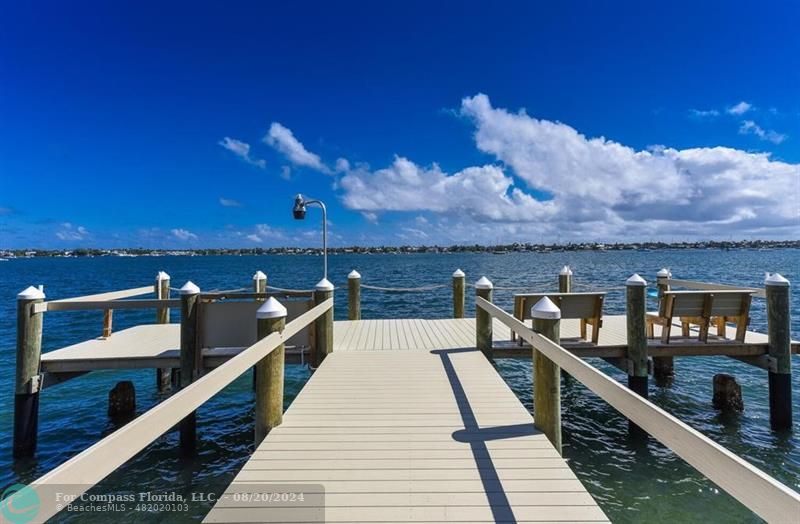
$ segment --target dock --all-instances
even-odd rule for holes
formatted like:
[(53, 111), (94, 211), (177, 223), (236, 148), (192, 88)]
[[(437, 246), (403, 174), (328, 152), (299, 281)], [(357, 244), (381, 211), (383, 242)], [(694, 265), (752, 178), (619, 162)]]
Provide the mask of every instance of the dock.
[[(254, 275), (254, 289), (203, 292), (190, 281), (178, 290), (180, 299), (170, 298), (169, 276), (160, 271), (154, 286), (46, 302), (43, 290), (31, 287), (18, 295), (17, 386), (15, 392), (15, 457), (31, 457), (36, 450), (39, 392), (99, 369), (155, 369), (157, 387), (171, 396), (31, 484), (43, 500), (38, 517), (48, 519), (64, 509), (48, 496), (55, 487), (76, 498), (167, 432), (178, 429), (181, 455), (195, 455), (197, 409), (243, 374), (252, 370), (255, 408), (255, 451), (204, 520), (209, 522), (608, 522), (607, 517), (561, 456), (561, 375), (568, 374), (629, 419), (631, 439), (655, 438), (759, 516), (770, 522), (792, 522), (800, 513), (800, 495), (647, 400), (648, 377), (670, 376), (673, 357), (714, 356), (737, 359), (767, 372), (773, 430), (791, 429), (791, 358), (800, 348), (789, 336), (789, 283), (779, 275), (768, 276), (766, 290), (675, 280), (658, 272), (659, 311), (646, 311), (646, 280), (635, 274), (625, 283), (626, 315), (602, 315), (603, 290), (572, 293), (572, 275), (566, 267), (558, 276), (558, 292), (516, 294), (513, 314), (493, 304), (493, 284), (484, 276), (475, 283), (476, 318), (464, 318), (465, 276), (460, 270), (453, 274), (453, 318), (361, 319), (359, 273), (348, 274), (348, 320), (334, 321), (334, 286), (324, 278), (313, 290), (269, 290), (264, 272)], [(41, 354), (41, 334), (45, 312), (101, 310), (103, 322), (99, 337)], [(497, 372), (492, 362), (503, 357), (532, 360), (533, 415), (525, 408)], [(314, 373), (287, 410), (283, 412), (285, 362), (307, 364)], [(113, 331), (113, 311), (129, 309), (156, 309), (155, 323)], [(768, 334), (748, 331), (750, 296), (766, 299), (769, 324)], [(585, 361), (587, 357), (600, 357), (628, 374), (626, 386)], [(437, 287), (430, 285), (417, 289), (369, 287), (378, 292), (417, 292)], [(169, 324), (169, 308), (180, 308), (180, 324)], [(135, 409), (124, 395), (114, 405)], [(670, 284), (699, 291), (671, 291)], [(156, 299), (132, 298), (155, 292)]]

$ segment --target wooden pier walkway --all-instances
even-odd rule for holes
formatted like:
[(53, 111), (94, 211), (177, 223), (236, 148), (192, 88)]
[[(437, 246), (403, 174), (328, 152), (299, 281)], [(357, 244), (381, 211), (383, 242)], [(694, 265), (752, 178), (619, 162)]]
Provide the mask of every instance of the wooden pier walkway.
[[(474, 349), (474, 320), (407, 320), (339, 322), (334, 348), (285, 413), (283, 423), (267, 436), (204, 521), (209, 522), (538, 522), (546, 521), (607, 522), (606, 517), (544, 434), (534, 429), (533, 419), (481, 352)], [(325, 492), (323, 497), (305, 495), (306, 502), (277, 505), (234, 494), (262, 492), (292, 484), (297, 491)]]

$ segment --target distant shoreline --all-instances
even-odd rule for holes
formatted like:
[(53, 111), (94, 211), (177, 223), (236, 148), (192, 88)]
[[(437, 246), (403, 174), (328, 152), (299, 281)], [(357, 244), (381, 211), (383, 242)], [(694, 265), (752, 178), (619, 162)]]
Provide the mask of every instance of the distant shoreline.
[[(328, 247), (329, 254), (404, 254), (427, 253), (461, 253), (465, 252), (503, 254), (518, 252), (542, 253), (576, 251), (638, 251), (704, 249), (731, 250), (744, 249), (785, 249), (800, 248), (800, 240), (749, 240), (747, 241), (710, 241), (665, 243), (661, 242), (599, 243), (543, 244), (518, 243), (497, 245), (411, 246), (372, 246)], [(117, 256), (122, 257), (147, 256), (211, 256), (232, 255), (236, 256), (249, 255), (321, 255), (322, 249), (318, 247), (280, 247), (256, 248), (209, 248), (175, 249), (119, 248), (114, 249), (82, 248), (50, 250), (44, 249), (10, 249), (0, 250), (0, 259), (46, 257)]]

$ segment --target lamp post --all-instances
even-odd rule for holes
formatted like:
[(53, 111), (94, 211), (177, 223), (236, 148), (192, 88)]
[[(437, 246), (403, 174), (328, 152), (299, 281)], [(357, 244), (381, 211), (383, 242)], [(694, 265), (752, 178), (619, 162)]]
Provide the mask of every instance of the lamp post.
[(327, 212), (325, 204), (320, 200), (315, 199), (309, 200), (305, 199), (302, 194), (297, 194), (294, 201), (293, 214), (294, 218), (298, 220), (302, 220), (305, 218), (308, 205), (317, 205), (322, 209), (323, 221), (323, 248), (324, 270), (324, 280), (327, 280), (327, 270), (328, 266), (327, 261)]

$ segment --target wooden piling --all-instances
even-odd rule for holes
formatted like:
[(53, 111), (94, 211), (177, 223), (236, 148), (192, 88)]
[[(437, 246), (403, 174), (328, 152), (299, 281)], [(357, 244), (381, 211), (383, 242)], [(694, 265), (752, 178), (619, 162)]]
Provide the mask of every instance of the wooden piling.
[[(668, 387), (672, 385), (674, 381), (674, 356), (663, 356), (657, 357), (653, 356), (653, 377), (657, 386), (662, 387)], [(657, 281), (658, 297), (660, 301), (663, 296), (664, 292), (669, 291), (670, 287), (668, 282), (672, 275), (668, 269), (662, 268), (657, 274)]]
[[(255, 443), (257, 447), (271, 430), (281, 424), (282, 420), (284, 392), (284, 375), (285, 345), (281, 344), (256, 364), (255, 419)], [(273, 332), (280, 332), (284, 331), (287, 309), (274, 298), (270, 297), (257, 311), (257, 338), (261, 340)]]
[[(168, 300), (171, 294), (170, 287), (171, 278), (166, 272), (160, 271), (156, 277), (154, 288), (156, 298), (160, 300)], [(156, 370), (156, 383), (158, 392), (164, 392), (170, 389), (173, 377), (173, 370), (169, 368), (160, 368)], [(170, 308), (158, 308), (156, 311), (156, 324), (168, 324), (170, 320)]]
[(559, 293), (572, 293), (572, 288), (573, 272), (569, 266), (566, 265), (560, 270), (558, 278), (559, 289)]
[[(560, 382), (561, 374), (560, 367), (534, 348), (533, 353), (533, 373), (534, 425), (543, 432), (561, 455), (562, 449), (561, 420), (561, 393)], [(561, 311), (548, 297), (544, 297), (531, 309), (534, 331), (560, 345), (560, 325)]]
[(453, 318), (464, 318), (465, 302), (465, 274), (461, 269), (457, 269), (452, 276), (453, 302)]
[(111, 336), (113, 324), (113, 309), (105, 309), (104, 312), (102, 338), (106, 339)]
[(132, 381), (119, 381), (109, 393), (108, 408), (108, 415), (114, 422), (124, 422), (134, 417), (136, 409), (136, 401), (135, 388)]
[[(199, 345), (197, 337), (198, 333), (198, 312), (200, 291), (199, 287), (189, 281), (180, 289), (181, 301), (180, 359), (180, 385), (182, 389), (192, 383), (199, 376), (199, 369), (202, 364)], [(192, 454), (196, 448), (196, 412), (192, 412), (180, 422), (180, 444), (183, 454)]]
[[(258, 270), (253, 277), (253, 288), (255, 293), (267, 293), (267, 276), (263, 271)], [(258, 300), (263, 300), (262, 298)]]
[(361, 283), (361, 275), (354, 268), (348, 275), (348, 320), (361, 320), (361, 315), (360, 291)]
[(39, 372), (40, 366), (43, 313), (34, 313), (35, 304), (43, 302), (45, 296), (41, 288), (31, 286), (17, 295), (16, 379), (15, 384), (13, 453), (14, 458), (28, 458), (34, 455), (37, 448), (39, 395), (41, 384)]
[(647, 343), (645, 326), (646, 306), (645, 298), (646, 290), (646, 281), (636, 273), (626, 281), (627, 350), (628, 387), (647, 399), (648, 396), (648, 366)]
[[(333, 351), (333, 307), (319, 317), (315, 322), (315, 357), (317, 361), (313, 363), (314, 367), (319, 366), (327, 355)], [(332, 283), (324, 278), (315, 286), (314, 297), (315, 305), (319, 305), (326, 300), (333, 297), (334, 291), (334, 287)]]
[(779, 274), (775, 273), (767, 276), (765, 282), (767, 309), (769, 358), (774, 360), (774, 368), (770, 365), (769, 383), (770, 424), (773, 430), (786, 430), (792, 428), (791, 354), (791, 348), (790, 327), (791, 323), (790, 312), (790, 282)]
[(742, 396), (741, 387), (732, 375), (719, 373), (713, 376), (713, 396), (712, 403), (715, 409), (725, 412), (739, 412), (743, 411), (744, 407)]
[[(481, 308), (476, 308), (476, 346), (487, 358), (491, 359), (492, 355), (493, 333), (492, 318), (490, 314)], [(491, 281), (484, 276), (475, 283), (476, 295), (490, 302), (492, 301), (493, 289), (493, 285)]]

